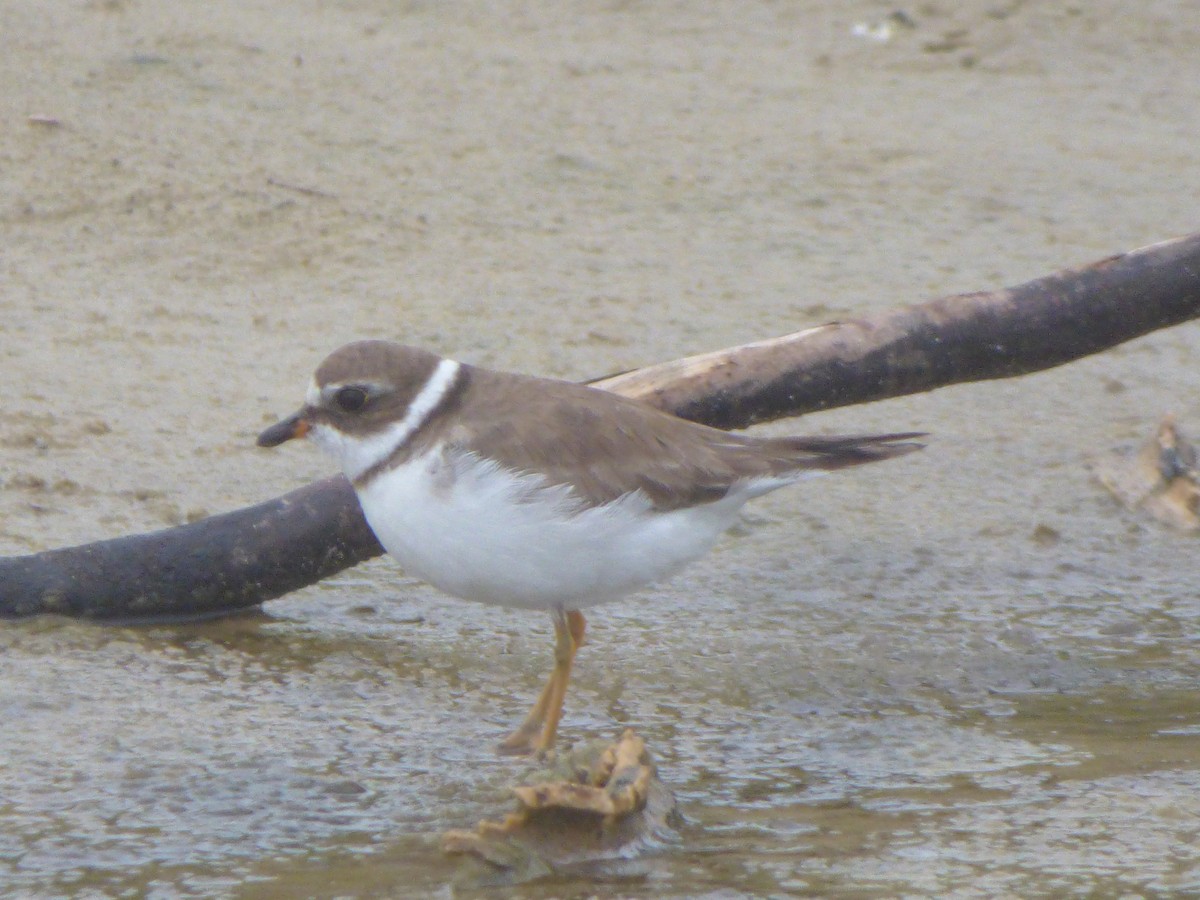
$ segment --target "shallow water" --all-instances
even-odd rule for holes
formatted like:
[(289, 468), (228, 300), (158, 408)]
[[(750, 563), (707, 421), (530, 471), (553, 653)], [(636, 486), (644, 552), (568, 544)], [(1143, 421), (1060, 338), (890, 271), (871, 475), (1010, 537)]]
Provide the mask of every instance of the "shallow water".
[[(626, 870), (527, 885), (520, 895), (683, 896), (726, 889), (755, 894), (1005, 894), (1199, 890), (1200, 871), (1191, 850), (1200, 820), (1200, 718), (1194, 631), (1200, 603), (1184, 586), (1194, 542), (1133, 522), (1096, 495), (1054, 519), (1057, 531), (1082, 535), (1045, 548), (1017, 521), (1007, 537), (973, 537), (953, 558), (949, 540), (896, 523), (904, 501), (893, 495), (855, 516), (853, 534), (823, 525), (807, 500), (816, 487), (789, 499), (803, 508), (796, 522), (784, 497), (671, 586), (597, 611), (569, 700), (564, 740), (610, 735), (631, 724), (646, 738), (686, 818), (676, 840)], [(267, 608), (266, 614), (192, 626), (106, 628), (52, 620), (11, 624), (3, 631), (0, 673), (5, 728), (1, 851), (8, 888), (17, 892), (258, 896), (384, 896), (473, 884), (474, 871), (439, 854), (438, 834), (505, 811), (520, 764), (495, 756), (490, 748), (531, 702), (549, 659), (551, 635), (542, 617), (448, 601), (396, 576), (383, 561)], [(904, 490), (879, 467), (820, 493), (894, 495)], [(935, 469), (932, 452), (908, 479)]]
[[(910, 29), (877, 3), (445, 7), (366, 2), (312, 7), (211, 3), (202, 23), (184, 7), (107, 4), (0, 11), (0, 102), (5, 186), (0, 324), (6, 388), (0, 425), (0, 552), (21, 553), (154, 528), (273, 497), (329, 470), (310, 447), (256, 452), (252, 436), (298, 401), (313, 364), (338, 342), (367, 335), (402, 338), (485, 364), (581, 379), (945, 293), (1008, 284), (1196, 228), (1197, 32), (1175, 3), (922, 7)], [(1089, 456), (1148, 435), (1166, 410), (1200, 433), (1198, 331), (1186, 325), (1050, 373), (830, 413), (772, 427), (813, 431), (930, 430), (923, 454), (803, 484), (759, 501), (714, 553), (670, 583), (591, 614), (561, 733), (566, 742), (639, 729), (679, 800), (685, 823), (658, 851), (636, 861), (511, 888), (512, 896), (1035, 896), (1200, 893), (1200, 706), (1195, 541), (1118, 508), (1087, 475)], [(492, 895), (486, 873), (440, 853), (438, 835), (505, 812), (521, 765), (491, 751), (534, 699), (552, 657), (549, 619), (447, 600), (380, 560), (236, 619), (128, 629), (49, 619), (0, 626), (0, 894), (22, 897), (359, 897)], [(892, 21), (889, 42), (854, 36), (855, 24)]]

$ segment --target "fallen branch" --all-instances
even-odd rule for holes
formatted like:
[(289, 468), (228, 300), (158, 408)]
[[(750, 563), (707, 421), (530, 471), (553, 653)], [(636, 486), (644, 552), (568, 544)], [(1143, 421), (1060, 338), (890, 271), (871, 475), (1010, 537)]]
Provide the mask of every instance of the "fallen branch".
[(350, 484), (340, 476), (319, 481), (269, 502), (177, 527), (18, 557), (0, 558), (0, 616), (17, 617), (44, 614), (127, 621), (204, 618), (256, 605), (299, 589), (384, 552), (364, 520)]
[(1200, 233), (1164, 242), (1002, 290), (950, 296), (849, 321), (831, 323), (784, 336), (648, 367), (595, 382), (599, 386), (719, 428), (737, 428), (814, 411), (917, 393), (957, 383), (1010, 377), (1048, 369), (1101, 351), (1143, 335), (1200, 317)]
[[(1154, 331), (1200, 317), (1200, 234), (1193, 234), (1003, 290), (954, 296), (631, 372), (599, 381), (595, 385), (718, 427), (731, 428), (813, 411), (925, 391), (954, 383), (1013, 376), (1054, 367)], [(0, 617), (50, 613), (101, 619), (153, 619), (215, 615), (265, 602), (382, 553), (366, 524), (349, 484), (339, 477), (321, 481), (266, 503), (176, 528), (20, 557), (0, 558)]]

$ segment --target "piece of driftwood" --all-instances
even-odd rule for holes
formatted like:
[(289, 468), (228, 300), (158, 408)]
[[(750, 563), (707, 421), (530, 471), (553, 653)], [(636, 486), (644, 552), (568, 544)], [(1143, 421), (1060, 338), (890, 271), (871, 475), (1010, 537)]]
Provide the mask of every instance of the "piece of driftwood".
[(1092, 473), (1127, 509), (1142, 511), (1179, 531), (1200, 532), (1200, 455), (1196, 447), (1181, 433), (1173, 416), (1167, 415), (1158, 426), (1154, 435), (1133, 450), (1123, 449), (1104, 453), (1091, 461)]
[(1200, 237), (1199, 233), (1125, 253), (1006, 289), (951, 296), (848, 321), (832, 323), (767, 340), (657, 365), (594, 382), (598, 386), (720, 428), (739, 428), (784, 417), (926, 391), (951, 384), (1009, 377), (1056, 367), (1160, 329), (1200, 317)]
[[(920, 392), (959, 382), (1014, 376), (1057, 366), (1162, 328), (1200, 317), (1200, 233), (1143, 248), (1003, 290), (953, 296), (627, 373), (595, 382), (596, 386), (630, 396), (691, 419), (730, 428), (828, 408)], [(262, 603), (382, 553), (366, 525), (348, 482), (334, 477), (257, 506), (176, 528), (21, 557), (0, 558), (0, 617), (51, 613), (101, 619), (144, 619), (214, 615)]]
[(322, 480), (265, 503), (169, 529), (0, 560), (0, 615), (10, 617), (50, 614), (127, 621), (203, 618), (253, 606), (313, 583), (384, 552), (367, 525), (349, 483), (339, 476)]
[(484, 864), (483, 876), (471, 878), (474, 887), (491, 887), (534, 880), (556, 872), (603, 876), (607, 863), (618, 863), (623, 876), (630, 874), (627, 862), (674, 838), (678, 817), (675, 797), (661, 780), (641, 738), (628, 728), (615, 744), (574, 747), (568, 755), (555, 757), (549, 767), (526, 775), (527, 782), (513, 789), (518, 808), (500, 820), (483, 820), (473, 830), (453, 830), (442, 835), (442, 848), (445, 853), (465, 856)]

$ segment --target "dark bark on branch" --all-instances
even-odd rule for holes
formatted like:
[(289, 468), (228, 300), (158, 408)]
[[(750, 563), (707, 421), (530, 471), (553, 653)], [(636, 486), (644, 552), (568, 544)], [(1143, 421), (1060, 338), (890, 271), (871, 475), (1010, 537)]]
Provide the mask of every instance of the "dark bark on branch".
[[(1052, 275), (1011, 289), (949, 297), (599, 380), (597, 385), (707, 424), (731, 428), (822, 409), (919, 392), (954, 383), (1012, 376), (1050, 368), (1200, 315), (1200, 233)], [(365, 523), (349, 484), (340, 477), (315, 483), (276, 500), (181, 527), (21, 557), (0, 558), (0, 617), (52, 613), (99, 619), (161, 619), (215, 615), (269, 601), (383, 552)]]
[(0, 558), (0, 616), (14, 617), (50, 613), (77, 617), (131, 621), (204, 618), (256, 605), (306, 586), (384, 552), (362, 516), (351, 485), (340, 476), (320, 481), (268, 502), (178, 527), (19, 557)]
[(1154, 331), (1200, 317), (1200, 234), (1192, 234), (1002, 290), (950, 296), (864, 318), (825, 325), (773, 339), (657, 365), (598, 381), (594, 384), (719, 428), (739, 428), (788, 416), (926, 391), (955, 383), (1010, 377), (1052, 368)]

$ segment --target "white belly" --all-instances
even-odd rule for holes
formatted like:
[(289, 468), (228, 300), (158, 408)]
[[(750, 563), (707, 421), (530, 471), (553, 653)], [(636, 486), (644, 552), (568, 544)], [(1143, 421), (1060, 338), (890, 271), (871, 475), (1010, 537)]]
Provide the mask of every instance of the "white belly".
[(583, 508), (565, 486), (546, 487), (537, 477), (517, 475), (467, 454), (450, 461), (437, 450), (378, 476), (357, 492), (366, 518), (382, 545), (407, 571), (446, 592), (461, 598), (512, 607), (577, 609), (616, 598), (670, 574), (708, 550), (753, 492), (741, 490), (715, 503), (668, 512), (654, 512), (645, 496), (633, 493), (602, 507)]

